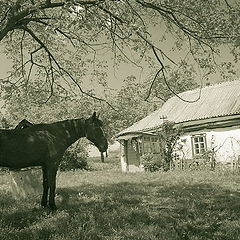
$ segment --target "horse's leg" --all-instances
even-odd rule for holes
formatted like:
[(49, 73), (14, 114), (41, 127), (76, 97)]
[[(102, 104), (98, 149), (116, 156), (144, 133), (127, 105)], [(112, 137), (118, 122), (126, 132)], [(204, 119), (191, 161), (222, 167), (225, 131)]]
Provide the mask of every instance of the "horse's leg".
[(41, 206), (46, 207), (47, 205), (48, 189), (49, 191), (48, 180), (47, 168), (46, 166), (42, 166), (43, 180), (43, 193), (41, 201)]
[(55, 197), (56, 181), (56, 176), (58, 168), (56, 167), (51, 167), (49, 168), (48, 169), (48, 184), (50, 189), (49, 198), (49, 206), (51, 210), (55, 210), (57, 209), (55, 203)]

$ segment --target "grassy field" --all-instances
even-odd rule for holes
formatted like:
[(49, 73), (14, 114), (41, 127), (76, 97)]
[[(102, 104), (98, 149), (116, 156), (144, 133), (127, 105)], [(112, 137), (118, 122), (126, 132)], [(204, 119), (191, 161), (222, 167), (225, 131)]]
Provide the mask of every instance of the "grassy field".
[(204, 240), (209, 239), (240, 239), (240, 176), (236, 174), (213, 172), (182, 172), (125, 174), (121, 172), (116, 159), (103, 164), (97, 159), (91, 159), (92, 172), (81, 171), (61, 172), (58, 177), (58, 187), (56, 200), (59, 210), (53, 213), (40, 208), (36, 198), (30, 198), (22, 200), (14, 200), (9, 189), (10, 174), (0, 174), (0, 240), (31, 239), (56, 239), (93, 240), (97, 239), (112, 240), (143, 240), (200, 239)]

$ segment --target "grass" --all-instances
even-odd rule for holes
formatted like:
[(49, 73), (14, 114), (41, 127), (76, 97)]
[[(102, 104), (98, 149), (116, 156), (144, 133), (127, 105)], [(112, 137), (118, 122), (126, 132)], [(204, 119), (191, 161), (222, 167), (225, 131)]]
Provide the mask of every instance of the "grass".
[(58, 187), (56, 200), (59, 210), (53, 213), (40, 208), (36, 198), (21, 199), (15, 200), (9, 189), (10, 175), (1, 173), (0, 178), (0, 235), (2, 240), (29, 239), (52, 239), (61, 240), (66, 239), (95, 240), (154, 240), (189, 239), (193, 240), (220, 239), (240, 239), (240, 175), (236, 174), (216, 172), (189, 172), (177, 171), (165, 173), (161, 172), (153, 173), (121, 173), (117, 160), (100, 163), (100, 160), (95, 158), (90, 161), (92, 172), (81, 171), (61, 172), (58, 176)]

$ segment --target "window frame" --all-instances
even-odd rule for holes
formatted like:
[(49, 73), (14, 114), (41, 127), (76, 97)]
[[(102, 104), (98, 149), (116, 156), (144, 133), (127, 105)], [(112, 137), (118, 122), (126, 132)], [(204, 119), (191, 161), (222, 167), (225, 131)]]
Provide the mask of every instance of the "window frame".
[(161, 153), (161, 150), (160, 141), (159, 137), (155, 136), (153, 137), (151, 137), (151, 144), (152, 152), (153, 154), (157, 154)]
[[(196, 134), (198, 135), (194, 135), (191, 137), (192, 151), (193, 157), (198, 156), (202, 156), (207, 149), (207, 147), (206, 134)], [(199, 139), (202, 138), (202, 141)], [(203, 143), (203, 147), (201, 146)], [(198, 148), (198, 152), (197, 150)], [(196, 147), (197, 146), (199, 147)]]
[(150, 136), (143, 136), (143, 144), (142, 142), (143, 146), (143, 154), (148, 154), (152, 152), (151, 141), (151, 140)]
[(160, 140), (158, 136), (149, 136), (147, 135), (142, 137), (142, 154), (150, 154), (148, 153), (156, 154), (160, 154), (161, 152)]

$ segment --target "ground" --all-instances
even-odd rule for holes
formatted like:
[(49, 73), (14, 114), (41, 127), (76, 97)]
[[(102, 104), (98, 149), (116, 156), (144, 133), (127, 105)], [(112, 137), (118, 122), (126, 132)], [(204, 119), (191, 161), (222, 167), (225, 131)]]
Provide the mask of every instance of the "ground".
[(52, 239), (61, 240), (66, 239), (95, 240), (154, 240), (189, 239), (193, 240), (220, 239), (240, 239), (240, 177), (238, 173), (225, 172), (199, 171), (180, 171), (149, 173), (121, 173), (118, 160), (109, 158), (104, 164), (97, 158), (90, 159), (91, 171), (77, 171), (61, 172), (58, 176), (58, 186), (56, 202), (60, 210), (52, 212), (42, 209), (38, 206), (36, 197), (23, 200), (14, 200), (9, 189), (10, 174), (0, 173), (0, 235), (2, 240), (29, 239)]

